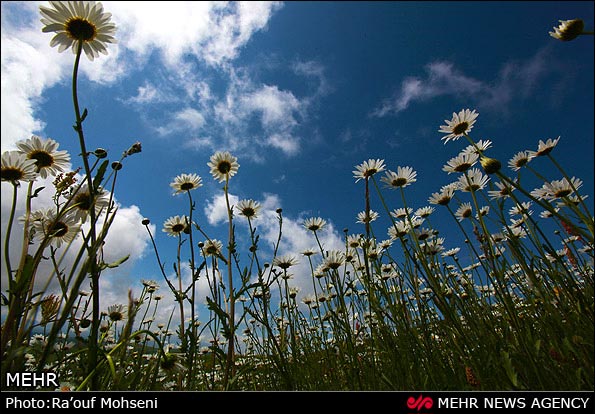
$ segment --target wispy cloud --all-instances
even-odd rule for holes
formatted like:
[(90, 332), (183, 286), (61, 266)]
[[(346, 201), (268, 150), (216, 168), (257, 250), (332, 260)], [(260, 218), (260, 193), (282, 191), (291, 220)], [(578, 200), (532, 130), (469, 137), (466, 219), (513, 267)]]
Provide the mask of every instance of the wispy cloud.
[[(241, 151), (245, 157), (258, 161), (263, 161), (264, 149), (275, 149), (287, 156), (294, 156), (300, 152), (302, 129), (311, 116), (312, 105), (321, 95), (320, 85), (305, 96), (298, 96), (291, 90), (281, 89), (278, 85), (260, 82), (248, 68), (228, 65), (225, 69), (221, 69), (211, 75), (225, 86), (216, 90), (206, 82), (199, 83), (200, 77), (193, 71), (184, 69), (182, 73), (169, 73), (167, 78), (160, 79), (164, 89), (171, 88), (173, 92), (167, 92), (172, 96), (177, 96), (176, 102), (163, 102), (167, 106), (189, 105), (184, 109), (174, 111), (165, 120), (155, 117), (147, 120), (148, 124), (155, 123), (154, 130), (165, 137), (184, 131), (189, 133), (184, 145), (188, 148), (219, 150)], [(138, 111), (159, 110), (159, 103), (153, 105), (154, 99), (146, 99), (147, 106), (139, 106)], [(135, 102), (142, 101), (141, 96), (151, 96), (144, 85)], [(317, 84), (325, 82), (321, 64), (315, 78), (321, 77)], [(309, 79), (314, 74), (298, 71), (296, 75)], [(314, 68), (312, 61), (307, 64)]]
[(427, 101), (440, 96), (451, 96), (463, 100), (470, 101), (479, 108), (485, 108), (501, 111), (506, 111), (506, 106), (516, 100), (525, 100), (533, 94), (537, 86), (553, 73), (562, 73), (562, 68), (551, 63), (549, 48), (542, 48), (536, 54), (525, 60), (511, 61), (504, 64), (498, 73), (496, 79), (489, 81), (481, 80), (467, 74), (453, 63), (446, 61), (435, 61), (428, 64), (424, 67), (424, 75), (407, 77), (402, 82), (400, 87), (391, 97), (386, 99), (372, 112), (371, 116), (380, 117), (397, 114), (409, 108), (412, 104)]
[[(274, 13), (283, 6), (278, 2), (147, 2), (139, 6), (138, 2), (125, 1), (104, 2), (104, 9), (110, 12), (118, 30), (116, 34), (118, 43), (110, 46), (108, 56), (102, 56), (91, 64), (81, 64), (80, 71), (91, 81), (103, 83), (112, 83), (129, 76), (145, 66), (151, 56), (157, 55), (164, 66), (164, 71), (169, 74), (197, 70), (189, 67), (183, 56), (193, 55), (200, 64), (223, 68), (233, 60), (256, 32), (263, 30)], [(2, 105), (2, 149), (12, 148), (17, 140), (27, 138), (33, 133), (42, 134), (45, 123), (35, 115), (36, 107), (45, 90), (66, 78), (72, 70), (73, 56), (70, 52), (58, 53), (56, 49), (49, 46), (50, 35), (40, 31), (38, 6), (45, 2), (2, 2), (1, 58), (2, 62), (2, 102), (11, 102), (10, 110), (7, 105)], [(129, 101), (134, 104), (171, 102), (171, 97), (164, 94), (154, 84), (145, 83)], [(186, 83), (187, 92), (204, 98), (209, 91), (204, 82)], [(177, 119), (183, 123), (187, 119)]]
[[(118, 212), (110, 228), (110, 232), (102, 249), (102, 258), (105, 263), (112, 263), (129, 255), (129, 259), (124, 264), (112, 270), (107, 268), (102, 274), (102, 281), (116, 281), (129, 275), (135, 264), (139, 262), (145, 256), (149, 243), (149, 237), (145, 228), (141, 223), (143, 217), (138, 206), (132, 205), (127, 207), (118, 204)], [(45, 179), (39, 179), (36, 183), (36, 188), (43, 188), (32, 201), (32, 210), (55, 207), (52, 190), (53, 176)], [(54, 267), (49, 260), (43, 260), (37, 273), (36, 287), (40, 288), (48, 284), (48, 292), (59, 292), (59, 285), (55, 276), (52, 277)], [(82, 246), (82, 237), (79, 236), (72, 244), (70, 248), (64, 253), (64, 247), (59, 248), (56, 257), (62, 257), (60, 264), (60, 269), (72, 269), (77, 254)], [(12, 199), (12, 192), (8, 185), (2, 185), (1, 224), (2, 232), (1, 237), (3, 246), (9, 218)], [(18, 263), (22, 252), (22, 227), (15, 222), (11, 236), (10, 250), (11, 262)], [(22, 186), (19, 190), (15, 213), (15, 217), (23, 217), (26, 209), (25, 203), (27, 190), (26, 186)], [(2, 266), (1, 270), (2, 286), (6, 286), (8, 278), (6, 268)], [(39, 243), (35, 243), (28, 248), (30, 253), (34, 252)], [(103, 226), (103, 217), (100, 215), (98, 227)], [(150, 224), (151, 231), (155, 233), (155, 226)], [(88, 225), (84, 225), (84, 230), (88, 233)], [(79, 182), (82, 177), (78, 176)]]

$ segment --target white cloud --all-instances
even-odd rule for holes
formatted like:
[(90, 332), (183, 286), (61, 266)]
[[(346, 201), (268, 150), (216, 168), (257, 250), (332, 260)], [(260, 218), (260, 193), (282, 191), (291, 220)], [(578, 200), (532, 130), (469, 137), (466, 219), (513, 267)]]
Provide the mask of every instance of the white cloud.
[[(107, 269), (102, 273), (101, 280), (106, 282), (116, 278), (125, 278), (144, 256), (149, 243), (149, 237), (145, 228), (141, 223), (143, 217), (138, 207), (134, 205), (127, 207), (120, 206), (112, 224), (101, 253), (104, 263), (112, 263), (127, 256), (130, 258), (117, 268)], [(32, 210), (50, 207), (54, 206), (52, 186), (53, 177), (49, 177), (45, 180), (39, 179), (35, 182), (34, 189), (45, 187), (32, 201)], [(35, 287), (41, 289), (48, 284), (48, 292), (58, 293), (58, 286), (51, 262), (43, 259), (38, 270)], [(13, 225), (10, 241), (10, 256), (12, 268), (18, 267), (22, 251), (23, 225), (15, 218)], [(73, 267), (78, 253), (82, 247), (82, 238), (78, 236), (67, 251), (64, 247), (58, 249), (57, 257), (61, 258), (59, 268), (68, 275)], [(3, 247), (12, 203), (12, 185), (2, 181), (1, 225), (2, 231), (1, 238)], [(23, 185), (19, 188), (15, 214), (16, 218), (24, 216), (27, 187)], [(2, 286), (7, 286), (7, 270), (3, 259), (1, 271)], [(29, 247), (29, 253), (34, 254), (38, 245), (37, 243)], [(118, 284), (117, 293), (126, 295)], [(104, 224), (100, 216), (98, 229)], [(44, 256), (49, 257), (49, 250), (45, 249)], [(155, 232), (155, 226), (150, 224), (151, 232)], [(102, 296), (101, 303), (106, 303)], [(84, 228), (89, 229), (87, 224)]]
[(560, 67), (551, 64), (548, 59), (549, 49), (540, 49), (534, 56), (522, 61), (511, 61), (504, 64), (500, 70), (496, 79), (489, 82), (480, 80), (466, 74), (456, 67), (454, 63), (445, 61), (436, 61), (428, 64), (424, 67), (425, 75), (409, 77), (403, 80), (400, 87), (391, 98), (384, 100), (381, 105), (372, 112), (373, 116), (381, 117), (398, 113), (406, 109), (413, 103), (426, 101), (439, 96), (452, 96), (472, 101), (474, 105), (495, 110), (505, 111), (507, 105), (516, 100), (524, 100), (531, 96), (536, 86), (552, 73), (561, 71)]
[[(214, 196), (211, 200), (207, 202), (204, 208), (204, 213), (210, 225), (217, 225), (221, 223), (227, 222), (228, 218), (226, 199), (224, 194), (219, 194)], [(235, 206), (239, 201), (238, 196), (229, 193), (229, 198), (230, 206)]]
[(280, 149), (284, 153), (290, 156), (298, 153), (300, 149), (299, 139), (290, 135), (273, 134), (268, 137), (267, 143), (271, 145), (272, 147)]
[(160, 135), (167, 135), (179, 131), (197, 131), (206, 123), (205, 118), (198, 110), (191, 108), (186, 108), (173, 114), (172, 121), (166, 125), (155, 128)]
[(3, 29), (1, 39), (1, 65), (2, 69), (1, 92), (1, 114), (2, 150), (12, 149), (17, 140), (29, 138), (32, 133), (43, 129), (45, 123), (35, 116), (35, 107), (42, 95), (45, 88), (53, 85), (61, 80), (63, 73), (63, 65), (55, 60), (53, 54), (49, 54), (48, 39), (36, 35), (28, 28), (21, 29), (12, 35)]
[[(293, 275), (289, 285), (299, 287), (301, 291), (300, 296), (312, 292), (312, 280), (311, 271), (308, 260), (301, 253), (308, 248), (318, 250), (318, 245), (313, 234), (303, 226), (303, 214), (295, 218), (283, 215), (282, 226), (282, 236), (278, 248), (278, 255), (292, 254), (299, 260), (298, 264), (289, 270)], [(282, 207), (282, 202), (277, 194), (264, 193), (261, 200), (257, 200), (261, 205), (261, 210), (257, 218), (253, 220), (252, 224), (260, 238), (259, 251), (259, 258), (262, 263), (266, 262), (271, 263), (274, 249), (279, 237), (279, 216), (276, 210)], [(323, 230), (318, 233), (319, 240), (325, 250), (344, 250), (344, 242), (342, 236), (335, 228), (331, 221), (327, 219), (327, 224)], [(209, 224), (219, 224), (227, 221), (224, 196), (216, 196), (205, 209), (205, 214), (209, 217)], [(246, 220), (235, 214), (236, 232), (247, 229)], [(232, 195), (232, 205), (237, 203), (238, 197)], [(320, 260), (320, 253), (313, 261)], [(235, 240), (241, 240), (237, 235)]]
[[(91, 80), (102, 83), (112, 83), (145, 64), (149, 56), (155, 51), (161, 55), (171, 71), (179, 71), (184, 66), (182, 61), (183, 55), (189, 53), (212, 65), (224, 65), (235, 57), (256, 31), (264, 30), (273, 13), (281, 7), (280, 2), (144, 2), (119, 2), (104, 2), (104, 9), (112, 14), (112, 19), (117, 26), (117, 44), (109, 45), (108, 54), (92, 62), (81, 59), (80, 71)], [(49, 47), (51, 35), (40, 30), (38, 6), (46, 2), (2, 2), (1, 58), (2, 62), (2, 104), (1, 117), (3, 150), (12, 148), (17, 140), (27, 138), (33, 133), (43, 134), (44, 122), (35, 116), (36, 105), (46, 89), (65, 79), (71, 72), (74, 59), (71, 52), (58, 53), (56, 48)], [(138, 103), (159, 102), (165, 98), (150, 84), (146, 83), (130, 101)], [(193, 87), (203, 99), (209, 93), (204, 82)], [(196, 128), (197, 117), (189, 125)]]
[(117, 25), (119, 44), (141, 56), (146, 55), (157, 49), (168, 65), (174, 68), (185, 54), (192, 54), (212, 65), (220, 65), (236, 57), (239, 51), (250, 39), (255, 32), (265, 29), (272, 14), (282, 6), (277, 2), (189, 2), (181, 1), (159, 2), (145, 2), (141, 4), (132, 1), (119, 1), (115, 2), (104, 2), (104, 8), (113, 14), (113, 19)]
[(263, 85), (262, 87), (241, 97), (241, 107), (246, 111), (250, 113), (255, 112), (260, 113), (262, 118), (262, 123), (265, 129), (272, 128), (280, 126), (284, 129), (288, 129), (297, 124), (297, 122), (294, 117), (294, 113), (300, 109), (300, 103), (292, 93), (288, 91), (280, 91), (277, 86)]
[(169, 101), (171, 98), (166, 97), (161, 90), (152, 84), (147, 81), (145, 81), (144, 85), (138, 87), (138, 91), (137, 95), (126, 100), (126, 102), (138, 104), (158, 103), (161, 102)]

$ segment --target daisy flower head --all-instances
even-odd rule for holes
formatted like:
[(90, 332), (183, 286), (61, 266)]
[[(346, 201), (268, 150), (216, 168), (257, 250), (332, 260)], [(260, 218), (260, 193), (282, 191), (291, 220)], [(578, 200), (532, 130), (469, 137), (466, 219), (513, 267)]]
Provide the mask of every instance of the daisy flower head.
[(479, 154), (475, 152), (461, 152), (460, 154), (448, 161), (446, 165), (441, 169), (448, 173), (462, 172), (466, 171), (474, 165), (476, 164), (479, 158)]
[(482, 173), (479, 169), (473, 168), (463, 176), (460, 177), (458, 181), (459, 185), (459, 189), (465, 192), (468, 192), (482, 190), (487, 184), (490, 178)]
[(426, 218), (430, 215), (435, 211), (434, 207), (428, 206), (424, 206), (426, 207), (418, 208), (414, 213), (414, 215), (417, 216), (424, 218)]
[(520, 151), (511, 158), (508, 162), (508, 166), (514, 171), (518, 171), (524, 166), (530, 162), (536, 155), (536, 153), (532, 151)]
[(156, 281), (152, 280), (146, 280), (144, 279), (141, 281), (144, 287), (146, 288), (148, 293), (152, 293), (156, 292), (159, 288), (160, 287), (158, 283)]
[(390, 227), (389, 227), (387, 232), (389, 237), (396, 240), (405, 236), (406, 236), (409, 231), (409, 225), (405, 221), (399, 220), (400, 221), (395, 221), (394, 225)]
[(582, 187), (583, 183), (580, 179), (573, 177), (569, 180), (565, 178), (559, 180), (555, 180), (544, 184), (545, 189), (546, 188), (549, 195), (549, 198), (554, 199), (559, 198), (566, 197), (570, 195), (576, 190)]
[(357, 234), (351, 234), (353, 235), (348, 235), (347, 240), (347, 246), (350, 248), (355, 248), (360, 247), (361, 241), (361, 236)]
[(460, 111), (459, 113), (453, 113), (453, 116), (451, 120), (445, 120), (446, 125), (440, 126), (439, 132), (448, 134), (441, 139), (446, 143), (451, 140), (456, 140), (462, 136), (467, 135), (472, 128), (479, 114), (474, 110), (465, 109)]
[(527, 215), (532, 215), (533, 211), (531, 210), (530, 209), (532, 205), (533, 204), (529, 201), (525, 202), (523, 202), (512, 207), (509, 211), (509, 215), (512, 216), (518, 215), (522, 216)]
[(176, 215), (169, 218), (165, 221), (163, 227), (162, 231), (173, 237), (179, 236), (186, 230), (187, 226), (187, 217), (183, 216)]
[(68, 202), (69, 207), (71, 207), (75, 217), (83, 222), (87, 219), (89, 212), (93, 206), (90, 201), (93, 200), (96, 216), (98, 216), (101, 212), (106, 211), (109, 205), (109, 193), (99, 186), (92, 198), (90, 193), (88, 183), (85, 182), (78, 190), (74, 192)]
[(221, 256), (222, 254), (222, 250), (223, 246), (222, 242), (216, 239), (208, 239), (204, 244), (202, 248), (202, 252), (203, 256), (207, 257), (208, 256)]
[(260, 210), (261, 206), (258, 202), (251, 199), (246, 199), (238, 202), (237, 207), (239, 211), (239, 214), (249, 219), (257, 217)]
[(200, 176), (196, 174), (184, 174), (179, 175), (175, 177), (173, 182), (170, 183), (170, 187), (174, 188), (174, 195), (180, 194), (186, 192), (193, 190), (202, 186), (202, 180)]
[(211, 168), (210, 172), (217, 181), (222, 182), (226, 181), (226, 179), (230, 178), (236, 174), (240, 166), (238, 162), (236, 157), (227, 152), (218, 151), (210, 157), (210, 160), (207, 165)]
[(461, 204), (455, 213), (455, 216), (459, 222), (463, 220), (472, 216), (472, 208), (470, 203), (466, 202)]
[(32, 213), (32, 223), (35, 236), (39, 241), (49, 237), (50, 244), (59, 247), (64, 243), (67, 244), (73, 241), (78, 235), (80, 231), (80, 225), (78, 220), (73, 214), (69, 213), (58, 216), (55, 209), (50, 207), (44, 210), (39, 210)]
[(111, 320), (115, 322), (123, 320), (124, 316), (126, 312), (125, 311), (124, 305), (120, 304), (113, 304), (115, 305), (111, 305), (107, 308), (107, 312), (110, 319)]
[(440, 205), (448, 205), (453, 197), (455, 192), (458, 187), (457, 183), (453, 183), (442, 187), (440, 192), (436, 192), (431, 195), (428, 200), (429, 204)]
[(510, 186), (507, 184), (503, 182), (495, 182), (494, 184), (499, 189), (495, 190), (489, 190), (488, 193), (490, 199), (504, 199), (509, 198), (513, 191), (514, 191), (514, 187)]
[(357, 218), (357, 223), (366, 224), (366, 223), (370, 223), (374, 221), (379, 217), (378, 213), (372, 210), (370, 210), (368, 215), (365, 211), (358, 213)]
[(536, 156), (543, 156), (549, 154), (557, 144), (560, 140), (560, 136), (555, 139), (549, 139), (545, 142), (541, 140), (539, 141), (537, 150), (535, 153)]
[(361, 164), (356, 166), (356, 170), (352, 171), (357, 182), (361, 179), (366, 179), (372, 176), (377, 173), (385, 170), (384, 160), (378, 159), (370, 159), (365, 161)]
[(388, 188), (396, 188), (405, 187), (414, 182), (417, 181), (417, 174), (412, 168), (408, 166), (404, 167), (399, 166), (396, 173), (390, 170), (386, 172), (384, 177), (380, 180), (387, 184)]
[(393, 210), (390, 214), (395, 218), (398, 219), (402, 219), (412, 215), (413, 214), (413, 210), (409, 208), (401, 207), (403, 208), (398, 208)]
[(7, 181), (16, 184), (20, 181), (28, 182), (36, 180), (37, 174), (36, 161), (32, 159), (29, 159), (19, 151), (7, 151), (1, 154), (1, 169), (0, 171), (1, 181)]
[(294, 255), (288, 254), (289, 255), (277, 256), (273, 261), (273, 265), (285, 270), (294, 265), (298, 264), (298, 261)]
[(37, 169), (41, 178), (47, 178), (48, 175), (55, 176), (60, 172), (64, 172), (67, 168), (70, 161), (70, 157), (67, 151), (62, 150), (58, 151), (59, 144), (51, 138), (43, 140), (40, 136), (33, 135), (30, 139), (18, 141), (16, 144), (18, 149), (29, 159), (35, 160)]
[(555, 32), (549, 32), (549, 35), (552, 37), (562, 41), (569, 41), (574, 39), (583, 33), (584, 27), (584, 23), (582, 19), (572, 19), (570, 20), (559, 20), (559, 25), (553, 28)]
[(466, 154), (473, 153), (480, 155), (489, 148), (491, 147), (492, 143), (492, 141), (488, 140), (481, 140), (473, 145), (469, 145), (461, 152)]
[(45, 25), (42, 29), (43, 32), (52, 32), (56, 33), (50, 42), (51, 47), (58, 46), (58, 51), (62, 52), (70, 47), (75, 55), (81, 42), (82, 48), (89, 60), (93, 61), (100, 53), (107, 55), (106, 43), (116, 43), (114, 36), (117, 28), (111, 21), (111, 13), (104, 12), (102, 4), (94, 1), (50, 1), (51, 8), (40, 6), (41, 22)]
[(324, 267), (335, 270), (341, 266), (345, 263), (345, 255), (343, 252), (336, 250), (328, 251), (323, 263)]
[(444, 238), (438, 238), (427, 241), (427, 242), (420, 246), (423, 253), (427, 255), (434, 256), (444, 250), (443, 244), (445, 240)]
[(453, 257), (457, 255), (459, 253), (460, 249), (459, 247), (454, 247), (456, 248), (452, 248), (442, 253), (442, 257)]
[(309, 257), (317, 254), (318, 253), (317, 250), (316, 250), (312, 248), (309, 248), (304, 250), (300, 253), (304, 256)]
[(312, 217), (314, 218), (309, 218), (304, 221), (303, 226), (308, 230), (315, 232), (322, 229), (326, 224), (325, 220), (319, 217)]

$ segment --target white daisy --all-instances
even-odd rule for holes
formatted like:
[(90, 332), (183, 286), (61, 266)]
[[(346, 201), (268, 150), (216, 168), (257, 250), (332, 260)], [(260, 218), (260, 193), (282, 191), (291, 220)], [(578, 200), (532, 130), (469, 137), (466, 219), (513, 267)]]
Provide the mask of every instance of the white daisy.
[(39, 175), (45, 179), (48, 175), (55, 176), (60, 172), (64, 172), (69, 167), (70, 157), (67, 151), (62, 150), (58, 151), (59, 144), (51, 138), (43, 139), (38, 136), (34, 135), (29, 139), (16, 142), (17, 148), (29, 159), (35, 160)]
[(111, 21), (111, 13), (104, 12), (102, 4), (94, 1), (50, 1), (51, 8), (40, 6), (40, 12), (42, 16), (41, 22), (45, 25), (42, 29), (43, 32), (55, 32), (56, 34), (49, 43), (51, 47), (58, 46), (58, 51), (62, 52), (70, 47), (75, 54), (80, 41), (82, 43), (82, 49), (91, 61), (101, 53), (107, 55), (106, 43), (116, 43), (115, 36), (116, 27)]
[(440, 126), (439, 132), (448, 134), (441, 139), (446, 143), (451, 140), (456, 140), (462, 136), (466, 135), (472, 128), (479, 114), (474, 110), (465, 109), (460, 111), (459, 113), (453, 113), (453, 116), (451, 120), (445, 120), (446, 125)]
[(226, 179), (230, 178), (236, 174), (240, 166), (238, 162), (236, 157), (232, 155), (228, 152), (224, 152), (218, 151), (210, 157), (210, 162), (209, 160), (208, 165), (211, 169), (211, 173), (214, 178), (220, 182), (226, 181)]
[(18, 151), (7, 151), (1, 154), (1, 181), (11, 182), (15, 184), (21, 181), (27, 182), (36, 180), (37, 174), (36, 160), (32, 159), (28, 159), (25, 155)]

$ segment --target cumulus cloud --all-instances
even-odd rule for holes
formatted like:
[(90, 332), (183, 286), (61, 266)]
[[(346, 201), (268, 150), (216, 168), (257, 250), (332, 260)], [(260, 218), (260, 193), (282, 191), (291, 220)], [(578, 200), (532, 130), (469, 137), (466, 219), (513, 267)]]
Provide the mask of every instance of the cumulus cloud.
[[(220, 194), (215, 196), (211, 200), (207, 202), (204, 208), (204, 213), (210, 225), (217, 225), (228, 221), (228, 217), (226, 200), (224, 194)], [(229, 198), (230, 206), (235, 206), (239, 201), (238, 196), (229, 193)]]
[(505, 110), (506, 106), (516, 100), (526, 100), (535, 90), (535, 86), (553, 73), (562, 72), (560, 67), (552, 64), (548, 58), (549, 49), (545, 48), (536, 52), (536, 54), (525, 60), (507, 62), (501, 68), (496, 79), (492, 81), (483, 81), (465, 73), (452, 62), (444, 61), (435, 61), (428, 64), (424, 67), (424, 75), (407, 77), (401, 82), (401, 86), (390, 98), (386, 99), (372, 112), (372, 116), (381, 117), (402, 112), (415, 103), (427, 101), (440, 96), (452, 96), (474, 102), (475, 106), (497, 110)]
[[(112, 263), (125, 257), (129, 256), (128, 260), (118, 267), (113, 269), (107, 269), (102, 275), (102, 280), (108, 281), (115, 277), (125, 277), (130, 274), (136, 263), (144, 257), (149, 241), (149, 237), (145, 228), (141, 223), (143, 217), (138, 206), (133, 205), (126, 207), (120, 205), (102, 249), (102, 258), (105, 263)], [(52, 187), (53, 176), (46, 179), (36, 181), (34, 189), (44, 187), (32, 201), (32, 211), (54, 206)], [(79, 236), (67, 250), (64, 246), (58, 249), (59, 268), (67, 274), (73, 268), (78, 253), (82, 247), (83, 239)], [(49, 260), (42, 260), (36, 279), (36, 289), (43, 289), (47, 284), (49, 292), (58, 292), (58, 286), (53, 267)], [(23, 225), (16, 219), (13, 223), (10, 241), (10, 259), (13, 269), (17, 267), (21, 256), (23, 236)], [(2, 182), (2, 217), (1, 221), (2, 231), (2, 244), (4, 247), (5, 237), (13, 199), (11, 187), (8, 183)], [(25, 204), (27, 190), (26, 186), (21, 186), (18, 191), (15, 213), (16, 218), (23, 217), (26, 209)], [(8, 275), (4, 262), (1, 269), (2, 275), (2, 286), (7, 286)], [(38, 242), (29, 247), (29, 253), (33, 255), (38, 246)], [(98, 223), (98, 229), (104, 224), (101, 216)], [(84, 225), (83, 229), (88, 232), (88, 225)], [(48, 257), (49, 251), (46, 251), (44, 256)], [(155, 225), (150, 225), (153, 232)]]
[(211, 65), (221, 65), (236, 57), (240, 50), (250, 39), (255, 32), (265, 29), (270, 18), (283, 4), (276, 2), (147, 2), (139, 6), (138, 2), (127, 1), (104, 2), (105, 9), (111, 12), (119, 29), (118, 36), (121, 45), (141, 56), (147, 55), (156, 50), (164, 59), (165, 63), (173, 67), (177, 66), (184, 54), (192, 54)]
[[(101, 83), (113, 83), (144, 66), (153, 53), (158, 54), (165, 64), (168, 71), (176, 73), (185, 69), (184, 55), (191, 54), (210, 66), (223, 67), (236, 57), (243, 46), (247, 44), (254, 33), (265, 29), (272, 15), (283, 6), (279, 2), (144, 2), (119, 2), (104, 2), (104, 9), (112, 14), (112, 19), (117, 26), (117, 43), (109, 46), (109, 55), (103, 56), (91, 63), (84, 61), (80, 67), (81, 72), (90, 80)], [(62, 81), (72, 72), (73, 56), (70, 52), (58, 53), (56, 49), (49, 46), (50, 34), (41, 32), (38, 8), (44, 2), (2, 2), (2, 35), (1, 39), (2, 79), (2, 103), (10, 102), (10, 111), (8, 105), (2, 104), (2, 150), (10, 149), (17, 140), (25, 138), (34, 133), (42, 133), (45, 123), (36, 117), (36, 107), (45, 90)], [(129, 101), (137, 104), (170, 101), (170, 99), (147, 81)], [(197, 116), (187, 117), (188, 113), (180, 113), (171, 120), (196, 129), (199, 122)], [(192, 86), (197, 95), (205, 98), (208, 91), (204, 82)]]

